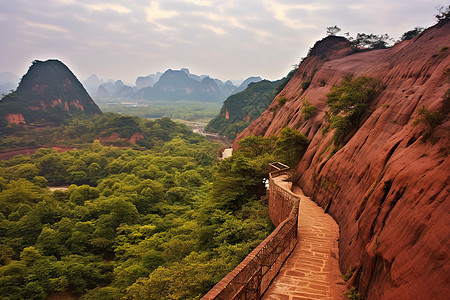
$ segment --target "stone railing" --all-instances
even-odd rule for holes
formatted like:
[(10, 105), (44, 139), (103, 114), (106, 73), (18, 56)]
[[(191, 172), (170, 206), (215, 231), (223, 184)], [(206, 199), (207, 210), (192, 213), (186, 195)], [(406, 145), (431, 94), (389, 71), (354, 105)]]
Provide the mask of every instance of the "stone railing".
[[(281, 168), (277, 165), (272, 168), (272, 163), (270, 167), (271, 172), (269, 176), (269, 213), (273, 222), (277, 226), (275, 230), (236, 267), (233, 271), (228, 274), (205, 295), (202, 300), (222, 299), (226, 300), (237, 299), (260, 299), (283, 264), (295, 247), (297, 242), (297, 230), (299, 203), (299, 197), (285, 187), (289, 185), (280, 185), (281, 179), (274, 180), (275, 177), (285, 174), (289, 167), (285, 166)], [(270, 214), (271, 209), (277, 212)], [(280, 172), (282, 168), (284, 172)]]

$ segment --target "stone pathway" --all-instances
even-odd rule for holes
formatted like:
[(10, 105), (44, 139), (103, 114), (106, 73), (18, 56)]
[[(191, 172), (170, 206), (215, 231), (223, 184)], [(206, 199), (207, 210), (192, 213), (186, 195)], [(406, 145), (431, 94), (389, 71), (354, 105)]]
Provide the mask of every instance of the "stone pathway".
[(298, 242), (296, 247), (262, 298), (264, 300), (293, 300), (316, 299), (343, 299), (342, 295), (345, 291), (345, 286), (343, 281), (340, 277), (341, 274), (338, 265), (338, 248), (339, 228), (333, 218), (327, 214), (318, 206), (314, 202), (304, 195), (300, 188), (294, 186), (293, 192), (301, 196), (299, 217), (298, 234)]

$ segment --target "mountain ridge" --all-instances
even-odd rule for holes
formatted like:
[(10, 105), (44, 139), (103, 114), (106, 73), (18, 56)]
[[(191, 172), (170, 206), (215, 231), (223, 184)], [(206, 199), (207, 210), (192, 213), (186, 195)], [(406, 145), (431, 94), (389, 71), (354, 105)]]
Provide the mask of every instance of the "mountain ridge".
[[(190, 73), (189, 69), (185, 68), (178, 70), (169, 69), (162, 73), (160, 72), (146, 76), (141, 76), (137, 77), (135, 86), (124, 85), (121, 80), (104, 82), (95, 75), (91, 75), (84, 83), (88, 88), (90, 94), (95, 96), (96, 99), (107, 98), (124, 98), (140, 100), (190, 100), (212, 102), (219, 102), (223, 101), (229, 96), (245, 90), (250, 83), (254, 82), (258, 82), (262, 80), (260, 76), (252, 76), (242, 81), (240, 85), (236, 86), (229, 80), (225, 81), (205, 75), (198, 75)], [(94, 83), (98, 83), (97, 88), (92, 87)], [(116, 88), (119, 83), (121, 88)]]

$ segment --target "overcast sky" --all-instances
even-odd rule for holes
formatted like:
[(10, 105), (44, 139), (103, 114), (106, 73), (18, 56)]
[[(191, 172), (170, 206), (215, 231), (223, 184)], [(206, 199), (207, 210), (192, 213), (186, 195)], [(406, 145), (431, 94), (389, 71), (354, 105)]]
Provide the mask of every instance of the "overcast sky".
[(338, 0), (120, 0), (0, 0), (0, 72), (12, 72), (21, 77), (27, 70), (33, 60), (59, 59), (67, 65), (81, 81), (93, 73), (104, 79), (120, 79), (133, 84), (137, 76), (143, 76), (170, 68), (177, 69), (185, 67), (195, 74), (207, 74), (223, 80), (244, 78), (254, 75), (273, 80), (283, 78), (317, 41), (325, 36), (327, 26), (337, 25), (352, 36), (359, 32), (381, 34), (386, 33), (397, 40), (402, 33), (418, 26), (428, 27), (435, 23), (436, 8), (447, 4), (442, 0), (360, 0), (356, 1)]

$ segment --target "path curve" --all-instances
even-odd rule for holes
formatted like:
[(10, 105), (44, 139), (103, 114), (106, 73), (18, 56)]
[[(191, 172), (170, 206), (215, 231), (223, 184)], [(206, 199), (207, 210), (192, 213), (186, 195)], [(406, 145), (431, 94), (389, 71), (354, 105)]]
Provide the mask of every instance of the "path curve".
[(298, 242), (296, 247), (262, 298), (264, 300), (293, 300), (316, 299), (343, 299), (342, 295), (345, 291), (345, 286), (341, 276), (338, 264), (339, 254), (338, 249), (339, 227), (331, 216), (327, 214), (308, 197), (305, 196), (299, 187), (294, 186), (292, 191), (300, 196), (299, 220), (298, 225)]

